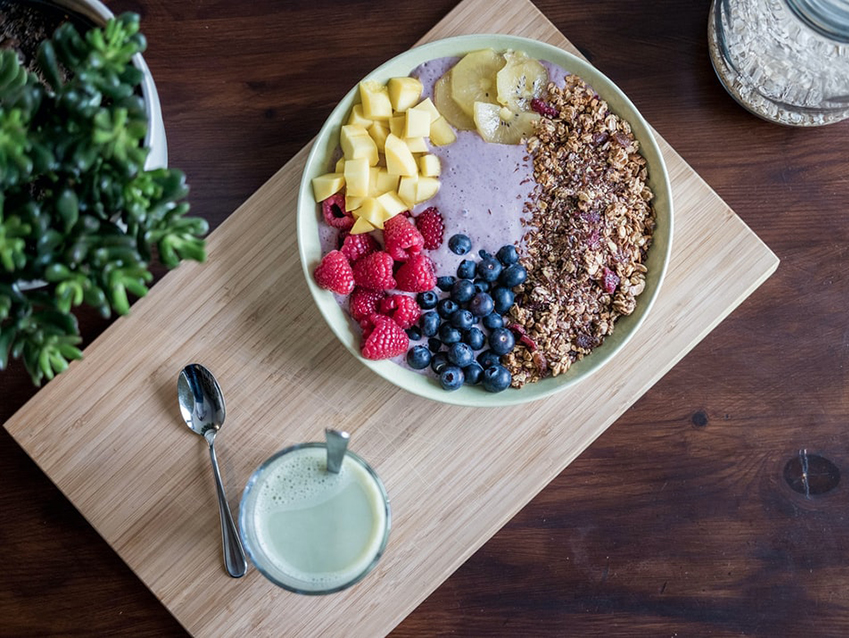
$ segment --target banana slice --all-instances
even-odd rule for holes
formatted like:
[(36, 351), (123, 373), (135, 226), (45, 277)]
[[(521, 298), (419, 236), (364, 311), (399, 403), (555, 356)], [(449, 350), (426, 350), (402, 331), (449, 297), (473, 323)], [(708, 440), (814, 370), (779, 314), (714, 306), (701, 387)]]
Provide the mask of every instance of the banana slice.
[(517, 144), (534, 134), (534, 124), (540, 117), (536, 112), (525, 112), (517, 113), (505, 106), (483, 102), (475, 102), (474, 107), (474, 119), (478, 133), (488, 143)]
[(435, 83), (433, 91), (433, 100), (437, 109), (448, 122), (457, 129), (466, 130), (475, 130), (475, 125), (474, 120), (461, 109), (452, 96), (451, 89), (451, 73), (450, 71), (445, 74)]
[(497, 99), (499, 103), (506, 106), (515, 112), (531, 111), (531, 99), (540, 97), (548, 84), (548, 74), (544, 67), (536, 60), (521, 52), (508, 51), (504, 55), (506, 62), (505, 66), (496, 75)]
[(491, 49), (484, 49), (467, 54), (454, 66), (451, 72), (451, 95), (459, 107), (470, 117), (474, 117), (474, 102), (496, 103), (496, 74), (506, 64), (503, 56)]

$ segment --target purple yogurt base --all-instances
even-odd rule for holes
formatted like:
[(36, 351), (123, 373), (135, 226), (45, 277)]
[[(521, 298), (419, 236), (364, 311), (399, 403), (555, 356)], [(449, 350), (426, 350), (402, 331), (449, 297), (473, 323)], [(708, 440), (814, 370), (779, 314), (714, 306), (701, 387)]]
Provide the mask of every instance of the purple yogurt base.
[[(504, 145), (485, 142), (475, 131), (456, 131), (457, 141), (447, 146), (428, 145), (431, 153), (439, 157), (441, 163), (440, 188), (436, 196), (412, 209), (414, 216), (432, 205), (440, 211), (445, 223), (444, 241), (440, 249), (425, 252), (433, 261), (437, 276), (456, 276), (457, 266), (465, 259), (479, 260), (478, 250), (484, 250), (493, 254), (501, 247), (508, 244), (519, 246), (527, 228), (524, 224), (531, 217), (523, 210), (534, 189), (533, 163), (525, 145)], [(458, 57), (446, 57), (425, 62), (409, 74), (423, 83), (422, 99), (432, 96), (434, 83), (458, 61)], [(472, 241), (472, 252), (461, 257), (448, 250), (448, 238), (459, 233), (467, 235)], [(338, 248), (338, 230), (321, 223), (319, 229), (322, 253)], [(562, 85), (567, 72), (558, 66), (546, 61), (540, 61), (548, 72), (550, 81)], [(341, 307), (348, 313), (347, 297), (335, 295)], [(391, 360), (410, 370), (403, 354)], [(436, 377), (430, 368), (414, 371)], [(418, 342), (411, 341), (410, 346), (428, 343), (426, 337)], [(382, 244), (381, 231), (375, 231)], [(355, 332), (361, 330), (352, 320)], [(448, 294), (438, 291), (443, 298)]]

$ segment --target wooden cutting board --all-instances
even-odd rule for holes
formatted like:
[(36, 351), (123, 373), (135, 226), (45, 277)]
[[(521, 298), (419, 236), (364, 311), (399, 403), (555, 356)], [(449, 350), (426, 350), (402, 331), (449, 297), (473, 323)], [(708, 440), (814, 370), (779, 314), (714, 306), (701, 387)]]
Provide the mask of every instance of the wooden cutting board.
[[(616, 359), (587, 382), (541, 402), (495, 411), (441, 405), (410, 395), (375, 376), (347, 354), (322, 321), (303, 282), (295, 242), (296, 190), (308, 149), (303, 149), (210, 236), (207, 265), (186, 264), (170, 274), (86, 350), (85, 357), (38, 394), (4, 426), (189, 632), (198, 636), (378, 636), (394, 627), (776, 269), (779, 260), (663, 140), (659, 139), (671, 176), (676, 214), (672, 259), (666, 280), (644, 325)], [(354, 450), (369, 460), (384, 480), (393, 504), (393, 529), (385, 557), (372, 575), (346, 592), (324, 597), (297, 596), (274, 587), (253, 570), (242, 580), (228, 579), (222, 567), (217, 507), (206, 445), (183, 426), (176, 405), (176, 379), (181, 366), (196, 360), (209, 366), (219, 379), (229, 404), (227, 423), (218, 442), (225, 483), (234, 506), (251, 471), (274, 451), (294, 443), (320, 439), (325, 425), (351, 431)], [(465, 0), (425, 36), (424, 40), (477, 32), (503, 32), (544, 40), (579, 54), (528, 0)]]

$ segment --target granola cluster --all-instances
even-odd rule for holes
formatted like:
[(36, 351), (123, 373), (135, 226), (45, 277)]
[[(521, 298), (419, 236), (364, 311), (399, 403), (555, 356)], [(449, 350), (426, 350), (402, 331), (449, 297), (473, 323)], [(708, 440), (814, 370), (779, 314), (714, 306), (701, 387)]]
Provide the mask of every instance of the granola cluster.
[(655, 225), (646, 165), (628, 122), (611, 113), (606, 105), (580, 77), (567, 75), (564, 88), (548, 85), (548, 103), (558, 115), (540, 118), (535, 135), (527, 144), (533, 159), (536, 188), (526, 207), (530, 217), (521, 261), (528, 273), (527, 281), (516, 289), (516, 302), (510, 310), (512, 327), (519, 337), (515, 350), (504, 359), (513, 377), (512, 385), (517, 388), (546, 376), (566, 373), (574, 362), (583, 358), (612, 334), (617, 317), (631, 314), (645, 285), (645, 259)]

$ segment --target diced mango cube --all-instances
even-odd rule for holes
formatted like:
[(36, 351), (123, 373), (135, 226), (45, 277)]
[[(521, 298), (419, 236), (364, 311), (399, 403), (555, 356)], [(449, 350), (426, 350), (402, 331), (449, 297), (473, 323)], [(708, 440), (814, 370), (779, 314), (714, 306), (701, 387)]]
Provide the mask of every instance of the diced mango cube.
[(392, 107), (388, 91), (386, 86), (375, 81), (365, 81), (360, 83), (359, 89), (363, 110), (363, 115), (371, 120), (380, 119), (387, 119), (392, 117)]
[(390, 133), (387, 137), (385, 148), (387, 169), (390, 174), (405, 176), (412, 176), (417, 175), (418, 171), (417, 165), (412, 153), (402, 139)]
[(362, 158), (366, 158), (370, 166), (376, 165), (378, 161), (378, 152), (376, 144), (365, 129), (358, 125), (344, 125), (340, 137), (340, 141), (343, 151), (346, 160)]
[(416, 153), (427, 153), (429, 150), (424, 137), (415, 137), (411, 138), (404, 138), (405, 143), (411, 152)]
[(432, 154), (426, 154), (418, 158), (420, 175), (428, 177), (438, 177), (441, 172), (441, 163), (438, 157)]
[(405, 112), (405, 120), (404, 137), (410, 138), (430, 136), (430, 126), (431, 122), (430, 115), (427, 111), (414, 108)]
[(433, 177), (419, 177), (419, 178), (416, 184), (416, 195), (415, 197), (417, 204), (425, 201), (436, 195), (440, 187), (440, 183), (439, 180)]
[(389, 129), (387, 121), (381, 121), (374, 121), (368, 129), (369, 134), (376, 145), (379, 153), (383, 152), (385, 145), (386, 138), (389, 133)]
[(319, 202), (324, 200), (336, 193), (345, 185), (344, 175), (337, 173), (328, 173), (317, 177), (313, 178), (312, 183), (313, 190), (316, 201)]
[(436, 121), (441, 115), (436, 107), (433, 103), (430, 98), (427, 98), (410, 110), (424, 111), (429, 114), (430, 120), (432, 122)]
[(369, 197), (376, 197), (384, 192), (379, 190), (378, 179), (379, 172), (381, 169), (377, 167), (371, 167), (369, 170)]
[(357, 217), (366, 219), (370, 224), (376, 228), (382, 229), (384, 220), (384, 209), (377, 199), (370, 197), (366, 197), (363, 201), (362, 205), (357, 212)]
[(365, 198), (363, 197), (353, 197), (349, 195), (346, 195), (345, 200), (345, 209), (350, 212), (356, 211), (358, 209), (362, 206), (362, 203)]
[(388, 91), (391, 104), (395, 111), (405, 111), (415, 105), (421, 95), (423, 88), (422, 84), (418, 79), (410, 77), (398, 77), (396, 78), (391, 78), (388, 83)]
[(400, 178), (398, 190), (398, 195), (406, 204), (410, 209), (417, 203), (416, 196), (416, 185), (419, 179), (417, 176), (413, 177), (406, 176)]
[(404, 130), (406, 123), (406, 116), (403, 114), (392, 117), (389, 121), (390, 132), (394, 135), (398, 137), (404, 137)]
[(348, 119), (347, 124), (355, 124), (368, 128), (372, 124), (372, 120), (366, 117), (363, 113), (363, 108), (362, 104), (358, 104), (353, 107), (351, 114)]
[(377, 179), (377, 188), (380, 193), (385, 193), (389, 191), (396, 191), (399, 183), (399, 176), (389, 174), (386, 170), (382, 168), (378, 170)]
[(344, 173), (344, 164), (346, 160), (345, 159), (343, 155), (337, 162), (336, 162), (334, 171), (337, 173)]
[(437, 146), (444, 146), (453, 143), (456, 139), (456, 135), (450, 124), (442, 117), (441, 117), (431, 123), (430, 142)]
[(370, 175), (368, 159), (362, 157), (346, 161), (345, 166), (344, 177), (346, 184), (346, 195), (354, 197), (368, 197)]
[(358, 217), (350, 231), (353, 235), (366, 233), (375, 230), (374, 226), (366, 219), (363, 217)]
[(389, 217), (396, 215), (408, 209), (407, 203), (403, 202), (396, 192), (391, 191), (383, 194), (378, 197), (377, 200)]

